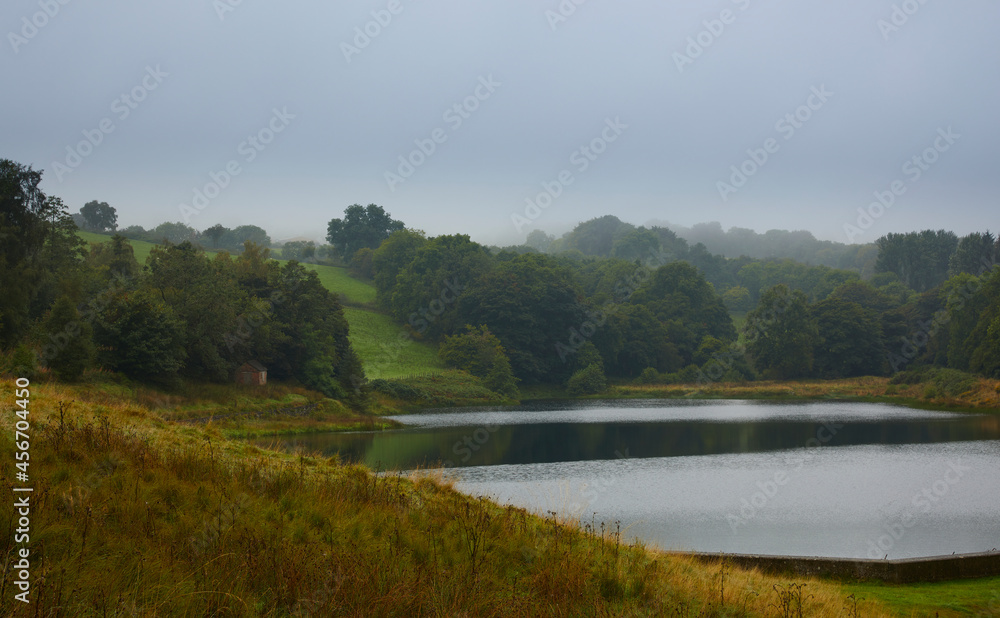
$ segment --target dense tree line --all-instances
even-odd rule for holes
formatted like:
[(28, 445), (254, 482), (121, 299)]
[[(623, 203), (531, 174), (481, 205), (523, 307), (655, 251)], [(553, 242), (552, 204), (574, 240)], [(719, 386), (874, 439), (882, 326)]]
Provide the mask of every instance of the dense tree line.
[(155, 247), (144, 267), (137, 263), (128, 240), (122, 235), (89, 247), (78, 237), (76, 224), (58, 199), (44, 195), (38, 187), (42, 173), (6, 160), (0, 162), (0, 272), (6, 293), (0, 298), (0, 349), (15, 350), (13, 359), (20, 373), (31, 373), (36, 365), (49, 368), (58, 378), (74, 380), (91, 366), (116, 371), (140, 381), (171, 385), (181, 378), (222, 382), (230, 380), (234, 369), (250, 359), (264, 363), (273, 378), (293, 378), (332, 397), (356, 402), (365, 373), (348, 340), (348, 327), (337, 297), (329, 293), (315, 274), (293, 261), (281, 264), (269, 258), (268, 249), (247, 240), (240, 255), (234, 258), (224, 251), (212, 258), (188, 239)]
[[(607, 377), (648, 381), (742, 380), (763, 377), (779, 379), (887, 375), (914, 363), (933, 363), (990, 375), (1000, 323), (993, 324), (999, 299), (986, 282), (993, 271), (983, 266), (996, 257), (995, 238), (987, 232), (960, 239), (946, 233), (928, 232), (910, 235), (939, 247), (934, 253), (918, 242), (901, 251), (892, 237), (878, 241), (878, 271), (864, 278), (856, 271), (809, 265), (787, 259), (728, 258), (711, 254), (701, 244), (691, 247), (666, 228), (634, 228), (609, 215), (582, 224), (561, 240), (533, 231), (526, 247), (487, 248), (462, 235), (427, 238), (419, 231), (403, 229), (392, 234), (367, 258), (379, 305), (419, 336), (435, 341), (452, 341), (466, 329), (479, 326), (497, 338), (515, 377), (522, 382), (573, 383), (578, 391)], [(925, 261), (901, 274), (888, 267), (893, 253), (920, 252)], [(729, 312), (749, 312), (740, 343)], [(976, 287), (966, 298), (953, 290)], [(913, 350), (912, 338), (922, 341)], [(976, 276), (967, 272), (978, 265)]]

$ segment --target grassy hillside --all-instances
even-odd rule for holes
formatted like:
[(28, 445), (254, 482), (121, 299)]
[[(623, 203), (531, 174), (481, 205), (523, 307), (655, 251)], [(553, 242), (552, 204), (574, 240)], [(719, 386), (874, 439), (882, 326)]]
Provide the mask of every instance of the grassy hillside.
[[(155, 244), (149, 242), (130, 239), (129, 242), (133, 248), (134, 254), (137, 261), (141, 265), (145, 263), (151, 251)], [(110, 241), (111, 235), (99, 234), (80, 230), (76, 233), (88, 243), (101, 243)]]
[(340, 295), (345, 304), (372, 306), (375, 300), (375, 288), (370, 284), (351, 277), (345, 268), (311, 264), (302, 264), (305, 268), (317, 272), (320, 280), (327, 289)]
[[(332, 616), (770, 616), (775, 615), (842, 616), (847, 599), (838, 584), (763, 576), (729, 567), (707, 566), (623, 544), (616, 530), (586, 530), (457, 493), (446, 482), (423, 475), (374, 475), (367, 469), (308, 454), (284, 455), (225, 438), (214, 425), (181, 424), (167, 420), (207, 404), (196, 399), (178, 398), (166, 404), (120, 384), (95, 383), (78, 387), (34, 383), (31, 388), (31, 605), (13, 600), (15, 569), (3, 569), (0, 616)], [(14, 414), (0, 416), (0, 456), (4, 483), (11, 491), (14, 455)], [(4, 555), (11, 556), (16, 518), (12, 499), (0, 502), (0, 541)], [(305, 394), (262, 391), (260, 406)], [(797, 584), (804, 584), (801, 614), (775, 611), (783, 605), (799, 611)], [(0, 384), (0, 398), (14, 401), (13, 381)], [(862, 616), (888, 616), (866, 601)], [(249, 403), (253, 396), (232, 386), (232, 397)]]
[(427, 343), (414, 340), (405, 331), (389, 317), (382, 314), (346, 306), (345, 314), (350, 325), (350, 337), (356, 353), (362, 358), (367, 377), (371, 379), (380, 378), (393, 378), (438, 373), (445, 368), (434, 347)]
[[(414, 340), (407, 334), (404, 328), (387, 316), (375, 311), (372, 306), (375, 299), (375, 288), (371, 284), (351, 277), (346, 269), (322, 265), (304, 264), (306, 268), (317, 272), (321, 282), (327, 289), (339, 295), (345, 307), (345, 315), (350, 327), (350, 339), (355, 350), (362, 360), (368, 378), (390, 378), (439, 373), (444, 367), (436, 353), (436, 348), (428, 343)], [(142, 241), (130, 240), (139, 263), (144, 264), (154, 244)], [(111, 236), (79, 231), (79, 235), (88, 242), (107, 242)]]

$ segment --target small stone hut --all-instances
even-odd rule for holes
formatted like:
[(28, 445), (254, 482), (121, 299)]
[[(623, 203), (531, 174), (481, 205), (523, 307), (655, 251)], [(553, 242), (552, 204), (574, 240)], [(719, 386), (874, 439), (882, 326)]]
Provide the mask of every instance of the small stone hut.
[(236, 382), (240, 384), (249, 385), (265, 385), (267, 380), (267, 370), (263, 365), (256, 361), (248, 361), (238, 368), (236, 372)]

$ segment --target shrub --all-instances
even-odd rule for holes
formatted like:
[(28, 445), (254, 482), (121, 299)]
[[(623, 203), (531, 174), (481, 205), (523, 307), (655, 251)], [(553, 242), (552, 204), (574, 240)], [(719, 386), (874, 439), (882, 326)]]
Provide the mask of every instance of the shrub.
[(641, 384), (653, 384), (658, 382), (662, 379), (660, 374), (654, 367), (648, 367), (644, 369), (636, 380), (636, 383)]
[(519, 396), (516, 379), (513, 374), (508, 357), (499, 339), (484, 325), (477, 329), (466, 325), (466, 333), (447, 337), (439, 349), (439, 356), (450, 366), (467, 371), (473, 375), (483, 379), (485, 386), (506, 398), (515, 399)]
[(585, 368), (577, 371), (571, 376), (567, 382), (567, 389), (570, 394), (575, 396), (580, 395), (587, 395), (599, 393), (607, 387), (606, 378), (602, 369), (597, 364), (591, 364)]
[(32, 379), (36, 377), (37, 373), (37, 355), (35, 351), (25, 344), (22, 343), (15, 348), (11, 360), (11, 371), (14, 377)]

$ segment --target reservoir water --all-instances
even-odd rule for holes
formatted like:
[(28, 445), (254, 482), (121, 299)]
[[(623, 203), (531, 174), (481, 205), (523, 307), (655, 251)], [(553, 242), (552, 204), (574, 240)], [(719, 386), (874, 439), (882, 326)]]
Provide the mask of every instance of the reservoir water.
[(382, 470), (444, 467), (461, 491), (563, 517), (621, 525), (626, 534), (663, 549), (866, 558), (900, 558), (986, 551), (1000, 547), (1000, 415), (953, 414), (880, 404), (831, 402), (787, 403), (752, 401), (625, 400), (539, 403), (513, 407), (434, 410), (395, 418), (407, 428), (387, 432), (323, 434), (260, 442), (264, 445), (340, 456)]

